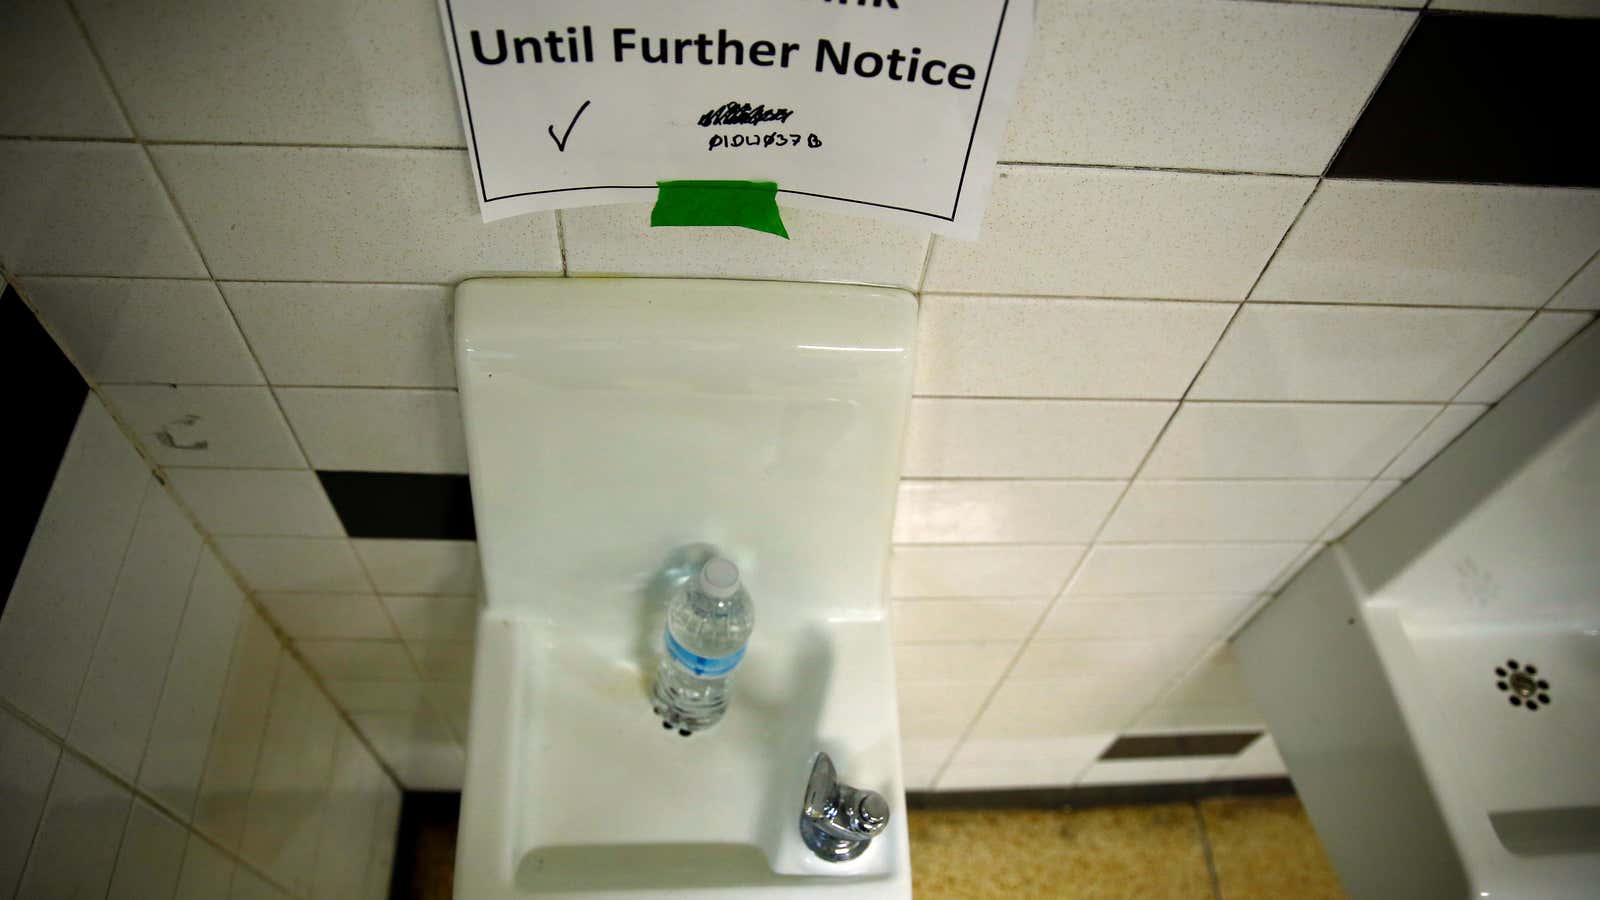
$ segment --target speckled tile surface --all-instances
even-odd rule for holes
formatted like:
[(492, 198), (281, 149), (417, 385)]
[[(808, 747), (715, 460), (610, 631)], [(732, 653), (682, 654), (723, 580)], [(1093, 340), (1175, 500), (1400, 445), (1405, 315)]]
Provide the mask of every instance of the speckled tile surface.
[(1168, 900), (1211, 898), (1212, 890), (1194, 807), (1186, 804), (1110, 807), (1071, 811), (911, 811), (909, 821), (915, 900), (981, 900), (985, 898), (1161, 898)]
[(1254, 900), (1258, 898), (1296, 898), (1300, 900), (1320, 900), (1346, 897), (1300, 802), (1295, 797), (1234, 797), (1205, 799), (1200, 802), (1222, 900)]

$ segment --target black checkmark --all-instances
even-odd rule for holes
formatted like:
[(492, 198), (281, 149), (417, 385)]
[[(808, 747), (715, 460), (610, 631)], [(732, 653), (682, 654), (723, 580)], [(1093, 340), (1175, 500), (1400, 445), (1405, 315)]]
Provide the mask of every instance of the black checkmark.
[(555, 133), (553, 125), (548, 126), (547, 129), (551, 139), (555, 142), (559, 152), (564, 152), (567, 140), (570, 136), (572, 130), (578, 120), (589, 106), (591, 101), (586, 100), (578, 110), (569, 124), (564, 134), (558, 138)]

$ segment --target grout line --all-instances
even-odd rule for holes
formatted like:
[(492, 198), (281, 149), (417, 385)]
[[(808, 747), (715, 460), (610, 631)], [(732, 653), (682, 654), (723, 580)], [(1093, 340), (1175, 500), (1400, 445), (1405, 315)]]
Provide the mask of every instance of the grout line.
[(1213, 897), (1217, 900), (1224, 900), (1220, 884), (1220, 879), (1216, 868), (1213, 850), (1210, 841), (1202, 810), (1198, 799), (1191, 799), (1190, 803), (1195, 816), (1200, 843), (1208, 874)]
[[(1600, 250), (1597, 250), (1566, 279), (1560, 284), (1546, 301), (1538, 307), (1539, 312), (1550, 309), (1550, 305), (1563, 291), (1580, 277), (1591, 265), (1600, 266)], [(1558, 312), (1587, 312), (1594, 313), (1594, 310), (1567, 310), (1557, 309)]]
[(1410, 400), (1336, 400), (1312, 399), (1219, 399), (1179, 397), (1145, 398), (1078, 396), (1023, 397), (998, 395), (941, 395), (913, 394), (914, 399), (968, 401), (1053, 402), (1144, 404), (1176, 404), (1181, 403), (1212, 406), (1233, 405), (1313, 406), (1318, 405), (1355, 406), (1431, 406), (1450, 402), (1442, 399)]
[[(1042, 161), (1020, 160), (999, 160), (995, 165), (1019, 168), (1035, 168), (1097, 170), (1222, 176), (1227, 177), (1236, 176), (1290, 178), (1316, 178), (1316, 173), (1230, 169), (1218, 168), (1127, 164), (1096, 162)], [(1261, 0), (1250, 0), (1250, 2), (1261, 2)]]
[(919, 314), (921, 306), (921, 302), (927, 290), (927, 282), (938, 238), (935, 234), (930, 233), (927, 238), (927, 247), (923, 259), (920, 273), (915, 291), (918, 300)]
[(418, 144), (346, 143), (310, 141), (274, 142), (237, 140), (201, 139), (150, 138), (143, 142), (156, 146), (195, 147), (218, 147), (264, 149), (288, 149), (373, 150), (467, 152), (465, 145), (436, 144)]
[[(561, 209), (553, 210), (559, 254), (561, 262), (561, 277), (572, 277), (568, 263), (568, 258), (566, 242), (564, 231), (564, 219)], [(452, 313), (454, 305), (452, 303)]]
[(26, 872), (27, 864), (31, 859), (42, 826), (64, 753), (64, 741), (60, 741), (30, 718), (16, 710), (7, 699), (0, 697), (0, 709), (12, 713), (23, 727), (30, 729), (42, 736), (54, 746), (55, 756), (49, 776), (44, 780), (44, 800), (40, 807), (39, 814), (29, 833), (27, 842), (22, 847), (22, 868), (16, 873), (18, 890)]

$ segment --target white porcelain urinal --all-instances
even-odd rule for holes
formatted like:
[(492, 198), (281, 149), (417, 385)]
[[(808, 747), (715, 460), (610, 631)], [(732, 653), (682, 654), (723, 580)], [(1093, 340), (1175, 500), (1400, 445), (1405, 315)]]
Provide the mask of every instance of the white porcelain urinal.
[[(905, 292), (857, 287), (746, 282), (633, 279), (484, 279), (457, 288), (458, 367), (487, 601), (480, 625), (455, 895), (473, 900), (525, 897), (910, 897), (909, 865), (885, 592), (889, 536), (913, 360), (916, 302)], [(665, 596), (710, 547), (738, 563), (756, 603), (756, 625), (723, 722), (689, 738), (664, 729), (647, 696), (660, 649)], [(828, 752), (845, 781), (889, 798), (890, 824), (855, 861), (823, 862), (802, 844), (798, 826), (811, 760)]]

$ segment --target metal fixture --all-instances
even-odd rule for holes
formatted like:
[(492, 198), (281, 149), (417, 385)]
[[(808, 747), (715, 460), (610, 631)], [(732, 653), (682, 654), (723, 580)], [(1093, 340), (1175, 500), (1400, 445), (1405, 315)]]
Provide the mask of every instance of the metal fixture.
[(1531, 712), (1536, 711), (1542, 706), (1549, 706), (1552, 702), (1549, 692), (1551, 688), (1549, 681), (1538, 677), (1538, 669), (1536, 665), (1520, 663), (1514, 659), (1507, 659), (1503, 665), (1495, 667), (1496, 685), (1499, 690), (1508, 694), (1508, 701), (1511, 706), (1524, 708)]
[(872, 839), (886, 828), (891, 810), (884, 797), (876, 792), (860, 790), (841, 783), (829, 755), (819, 752), (814, 761), (805, 793), (799, 832), (805, 844), (819, 857), (830, 862), (843, 862), (857, 858), (866, 850)]

